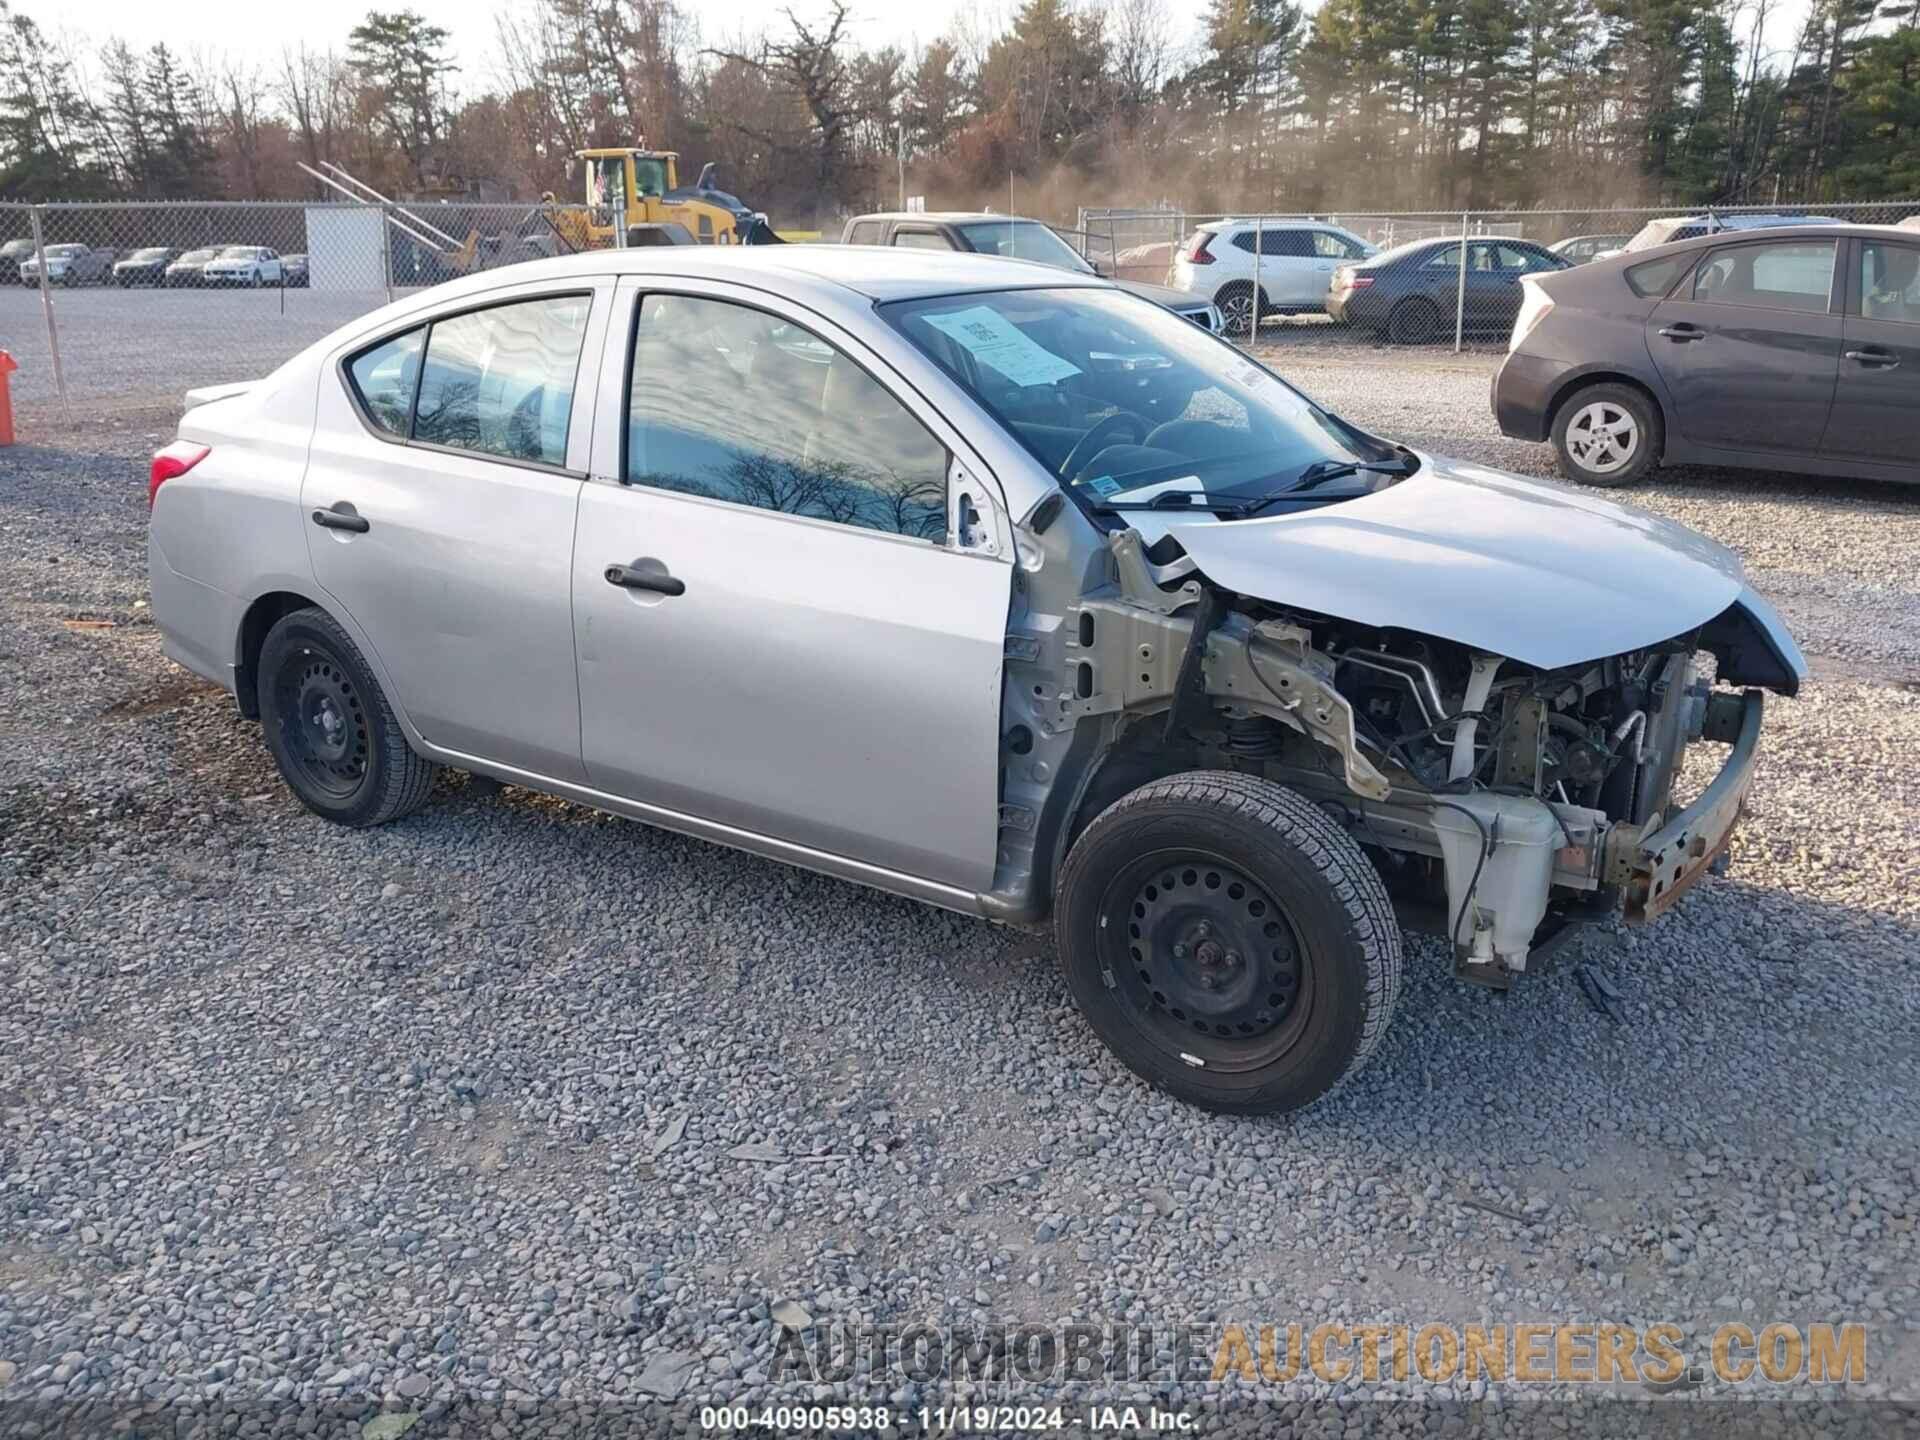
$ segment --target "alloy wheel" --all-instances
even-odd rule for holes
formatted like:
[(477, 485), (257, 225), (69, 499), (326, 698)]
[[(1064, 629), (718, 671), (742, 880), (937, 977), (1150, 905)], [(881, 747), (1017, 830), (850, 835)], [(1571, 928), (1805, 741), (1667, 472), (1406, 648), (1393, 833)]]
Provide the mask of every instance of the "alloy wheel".
[(1581, 408), (1569, 422), (1565, 432), (1565, 448), (1577, 464), (1594, 475), (1611, 475), (1627, 467), (1638, 454), (1641, 442), (1639, 427), (1631, 413), (1621, 406), (1610, 402), (1596, 401)]

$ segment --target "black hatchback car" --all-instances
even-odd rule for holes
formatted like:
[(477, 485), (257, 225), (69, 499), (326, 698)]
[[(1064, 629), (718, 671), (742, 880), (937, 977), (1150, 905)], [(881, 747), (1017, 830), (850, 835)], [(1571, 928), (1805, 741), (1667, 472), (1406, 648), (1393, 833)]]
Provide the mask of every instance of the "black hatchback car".
[(1719, 233), (1604, 259), (1565, 273), (1532, 278), (1491, 398), (1499, 428), (1509, 437), (1553, 443), (1565, 477), (1601, 487), (1632, 484), (1664, 461), (1920, 481), (1920, 233), (1890, 226), (1830, 226)]
[(1466, 333), (1508, 333), (1520, 309), (1522, 277), (1566, 270), (1573, 263), (1537, 243), (1509, 237), (1468, 238), (1463, 283), (1460, 238), (1437, 237), (1406, 243), (1335, 271), (1326, 310), (1334, 321), (1368, 329), (1395, 343), (1418, 344), (1452, 336), (1457, 315)]

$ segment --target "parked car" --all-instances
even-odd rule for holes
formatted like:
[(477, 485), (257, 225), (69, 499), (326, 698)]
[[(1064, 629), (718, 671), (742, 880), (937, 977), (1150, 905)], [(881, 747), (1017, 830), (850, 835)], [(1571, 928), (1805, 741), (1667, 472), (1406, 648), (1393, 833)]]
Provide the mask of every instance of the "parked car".
[(1913, 215), (1899, 221), (1896, 228), (1912, 230), (1920, 230), (1920, 215)]
[(1376, 335), (1401, 344), (1427, 343), (1452, 334), (1458, 316), (1468, 333), (1508, 333), (1520, 309), (1522, 277), (1568, 269), (1571, 262), (1534, 242), (1504, 237), (1486, 237), (1467, 240), (1464, 288), (1461, 279), (1461, 240), (1440, 237), (1411, 242), (1336, 270), (1326, 311), (1335, 321), (1373, 331)]
[[(58, 244), (44, 247), (48, 283), (70, 286), (97, 283), (108, 283), (117, 252), (109, 248), (94, 248), (79, 244)], [(35, 285), (39, 283), (40, 260), (30, 254), (19, 262), (20, 283)]]
[(1493, 407), (1503, 434), (1553, 444), (1564, 476), (1591, 485), (1632, 484), (1663, 462), (1681, 462), (1920, 481), (1920, 235), (1888, 225), (1721, 232), (1601, 261), (1569, 273), (1528, 278), (1528, 296), (1493, 388)]
[[(1832, 217), (1742, 213), (1727, 215), (1709, 213), (1704, 215), (1662, 218), (1649, 221), (1620, 248), (1624, 251), (1636, 252), (1699, 236), (1727, 231), (1740, 231), (1805, 226), (1826, 226), (1844, 223)], [(1595, 258), (1610, 258), (1614, 251), (1603, 251)]]
[[(1034, 262), (1083, 276), (1096, 277), (1100, 271), (1042, 221), (979, 212), (902, 212), (861, 215), (849, 220), (843, 230), (843, 244), (983, 254)], [(1119, 288), (1160, 305), (1212, 332), (1221, 329), (1221, 315), (1205, 298), (1146, 282), (1116, 279)]]
[(1181, 291), (1208, 296), (1220, 310), (1231, 333), (1244, 334), (1252, 327), (1255, 311), (1255, 253), (1257, 240), (1259, 315), (1315, 313), (1326, 309), (1333, 272), (1342, 264), (1369, 259), (1376, 248), (1350, 231), (1325, 222), (1224, 220), (1200, 226), (1175, 253), (1168, 282)]
[(116, 262), (112, 268), (114, 281), (124, 288), (140, 284), (159, 286), (165, 283), (167, 269), (178, 256), (178, 251), (163, 247), (149, 247), (136, 250), (123, 260)]
[(229, 245), (202, 268), (203, 283), (211, 286), (242, 285), (256, 287), (282, 284), (283, 269), (281, 262), (275, 251), (266, 247), (243, 245)]
[(309, 260), (307, 254), (288, 254), (280, 257), (283, 277), (282, 283), (290, 288), (308, 288), (310, 283)]
[(33, 240), (25, 238), (15, 238), (0, 245), (0, 283), (16, 283), (20, 281), (20, 263), (33, 256), (35, 248)]
[(196, 287), (206, 284), (205, 267), (218, 258), (226, 247), (207, 247), (187, 251), (165, 269), (165, 284), (171, 287)]
[(1548, 247), (1556, 254), (1576, 265), (1589, 262), (1601, 254), (1622, 248), (1631, 237), (1623, 234), (1577, 235), (1560, 241)]
[[(1396, 904), (1437, 927), (1461, 975), (1504, 987), (1564, 928), (1624, 911), (1636, 923), (1663, 913), (1724, 854), (1754, 773), (1766, 688), (1792, 695), (1805, 673), (1795, 644), (1727, 549), (1674, 523), (1395, 444), (1324, 410), (1228, 343), (1093, 276), (979, 256), (794, 245), (604, 250), (472, 274), (354, 320), (259, 381), (202, 389), (149, 473), (151, 606), (167, 656), (232, 690), (303, 804), (344, 827), (371, 826), (421, 808), (447, 765), (982, 917), (1053, 925), (1069, 988), (1093, 1027), (1138, 1074), (1187, 1102), (1262, 1113), (1308, 1104), (1366, 1061), (1403, 987)], [(1191, 415), (1156, 424), (1131, 408), (1137, 377), (1157, 370), (1202, 396)], [(1700, 739), (1729, 747), (1715, 777), (1684, 807), (1671, 790), (1684, 754)]]

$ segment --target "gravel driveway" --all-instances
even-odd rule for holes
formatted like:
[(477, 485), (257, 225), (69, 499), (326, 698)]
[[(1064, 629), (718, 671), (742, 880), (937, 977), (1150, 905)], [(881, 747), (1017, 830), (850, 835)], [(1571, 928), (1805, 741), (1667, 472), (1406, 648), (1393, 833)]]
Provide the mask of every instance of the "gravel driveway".
[[(0, 455), (0, 1432), (27, 1402), (277, 1403), (351, 1435), (380, 1403), (398, 1418), (476, 1401), (523, 1426), (571, 1403), (838, 1398), (913, 1407), (971, 1392), (891, 1375), (775, 1384), (775, 1310), (796, 1325), (1123, 1324), (1675, 1321), (1698, 1350), (1721, 1321), (1866, 1322), (1868, 1379), (1850, 1395), (1920, 1397), (1920, 1050), (1920, 491), (1707, 472), (1673, 472), (1631, 498), (1734, 545), (1812, 654), (1817, 678), (1797, 701), (1774, 701), (1756, 794), (1727, 878), (1707, 882), (1652, 929), (1595, 935), (1505, 997), (1455, 983), (1437, 945), (1413, 941), (1398, 1019), (1369, 1068), (1331, 1102), (1289, 1122), (1213, 1118), (1156, 1097), (1110, 1059), (1072, 1009), (1048, 943), (518, 791), (451, 778), (420, 815), (373, 833), (332, 829), (296, 806), (228, 698), (164, 662), (144, 610), (144, 459), (169, 422), (126, 417)], [(1487, 412), (1487, 355), (1409, 357), (1305, 337), (1283, 352), (1287, 372), (1358, 421), (1447, 452), (1540, 474), (1546, 452), (1497, 438)], [(1015, 1400), (1157, 1397), (1248, 1417), (1252, 1434), (1301, 1418), (1271, 1406), (1365, 1399), (1369, 1384), (1212, 1387), (1171, 1380), (975, 1388)], [(1662, 1408), (1729, 1393), (1712, 1380), (1658, 1398)], [(1492, 1400), (1522, 1406), (1543, 1387), (1494, 1384)], [(1367, 1414), (1420, 1429), (1405, 1406)]]

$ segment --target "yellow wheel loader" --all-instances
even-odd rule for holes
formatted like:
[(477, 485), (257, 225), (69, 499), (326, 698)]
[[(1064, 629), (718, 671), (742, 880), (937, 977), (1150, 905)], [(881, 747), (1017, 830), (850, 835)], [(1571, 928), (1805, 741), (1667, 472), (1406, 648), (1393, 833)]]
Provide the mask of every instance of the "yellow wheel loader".
[(635, 147), (581, 149), (573, 157), (584, 166), (584, 197), (589, 214), (563, 211), (554, 216), (555, 229), (573, 249), (604, 248), (616, 244), (614, 227), (623, 211), (627, 225), (679, 224), (700, 243), (764, 243), (772, 237), (764, 217), (713, 184), (715, 166), (707, 164), (694, 187), (679, 187), (676, 153)]

